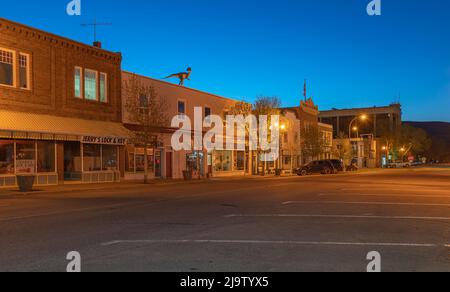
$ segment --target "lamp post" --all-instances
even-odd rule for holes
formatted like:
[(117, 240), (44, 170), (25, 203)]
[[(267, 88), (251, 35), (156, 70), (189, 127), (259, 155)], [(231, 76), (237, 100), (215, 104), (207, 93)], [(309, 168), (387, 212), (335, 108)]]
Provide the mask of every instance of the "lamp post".
[[(349, 126), (349, 139), (353, 138), (352, 137), (352, 129), (355, 129), (352, 126), (355, 121), (359, 120), (363, 121), (367, 120), (367, 115), (363, 114), (363, 115), (355, 117), (350, 123)], [(353, 131), (358, 131), (358, 128), (356, 127), (355, 126), (356, 130)], [(359, 132), (358, 135), (359, 137)]]
[(283, 144), (284, 134), (286, 130), (286, 126), (285, 124), (281, 124), (279, 127), (280, 133), (280, 145), (279, 162), (279, 169), (282, 170), (283, 166), (282, 156), (283, 154)]

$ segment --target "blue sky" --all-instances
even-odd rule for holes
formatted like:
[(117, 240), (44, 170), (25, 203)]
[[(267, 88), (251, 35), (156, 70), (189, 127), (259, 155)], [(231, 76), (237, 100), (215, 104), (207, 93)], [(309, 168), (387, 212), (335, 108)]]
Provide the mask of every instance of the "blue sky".
[(99, 28), (98, 36), (106, 49), (123, 52), (123, 69), (157, 78), (185, 70), (188, 65), (193, 68), (192, 81), (188, 81), (187, 86), (229, 97), (251, 101), (258, 95), (276, 95), (282, 99), (285, 106), (297, 106), (302, 96), (303, 80), (308, 78), (308, 92), (321, 109), (384, 105), (399, 101), (404, 105), (404, 120), (431, 121), (450, 121), (450, 0), (382, 0), (382, 17), (369, 17), (366, 13), (367, 0), (121, 0), (82, 0), (82, 16), (70, 17), (65, 13), (68, 0), (23, 0), (19, 3), (12, 1), (2, 1), (0, 16), (87, 43), (92, 43), (92, 31), (79, 25), (94, 20), (112, 22), (113, 26)]

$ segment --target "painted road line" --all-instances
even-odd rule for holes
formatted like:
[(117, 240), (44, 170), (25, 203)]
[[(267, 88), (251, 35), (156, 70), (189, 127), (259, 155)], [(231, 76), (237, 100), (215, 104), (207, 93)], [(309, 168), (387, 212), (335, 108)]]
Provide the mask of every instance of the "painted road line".
[(445, 195), (419, 195), (399, 194), (372, 194), (352, 193), (319, 193), (318, 195), (319, 197), (330, 196), (352, 196), (371, 197), (369, 196), (378, 197), (395, 197), (412, 198), (410, 197), (417, 198), (445, 198), (450, 199), (450, 194), (449, 196)]
[(231, 214), (223, 217), (226, 218), (240, 218), (238, 217), (245, 218), (283, 218), (322, 218), (345, 219), (375, 219), (398, 220), (417, 220), (446, 221), (450, 221), (450, 217), (425, 217), (403, 216), (380, 216), (358, 215), (329, 215), (307, 214), (260, 214), (250, 215)]
[(450, 204), (439, 204), (417, 203), (406, 203), (384, 202), (359, 202), (337, 201), (289, 201), (287, 202), (283, 202), (282, 205), (294, 205), (299, 204), (297, 205), (306, 204), (333, 204), (354, 205), (382, 205), (403, 206), (419, 206), (440, 207), (450, 207)]
[(238, 244), (249, 245), (253, 244), (266, 245), (301, 245), (324, 246), (368, 246), (391, 247), (413, 247), (436, 248), (441, 248), (443, 247), (450, 248), (450, 244), (433, 244), (411, 243), (388, 243), (354, 242), (330, 242), (308, 241), (272, 241), (250, 240), (116, 240), (108, 242), (102, 243), (101, 246), (105, 247), (117, 245), (136, 244)]

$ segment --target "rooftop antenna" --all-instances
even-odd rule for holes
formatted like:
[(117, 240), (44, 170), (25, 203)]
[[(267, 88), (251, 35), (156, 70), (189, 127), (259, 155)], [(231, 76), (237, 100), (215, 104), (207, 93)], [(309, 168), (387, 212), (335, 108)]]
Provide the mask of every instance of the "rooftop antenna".
[(97, 27), (100, 26), (110, 26), (113, 24), (111, 23), (100, 23), (96, 22), (96, 19), (93, 19), (95, 20), (91, 23), (85, 23), (80, 25), (86, 27), (91, 26), (93, 27), (94, 39), (94, 44), (97, 43)]

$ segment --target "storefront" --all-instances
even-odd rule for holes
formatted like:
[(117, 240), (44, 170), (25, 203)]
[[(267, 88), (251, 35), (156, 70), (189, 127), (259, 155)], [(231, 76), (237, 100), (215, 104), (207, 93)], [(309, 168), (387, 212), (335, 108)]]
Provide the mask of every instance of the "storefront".
[[(130, 180), (142, 180), (145, 172), (145, 148), (132, 145), (127, 145), (125, 148), (125, 179)], [(163, 171), (163, 149), (158, 148), (156, 149), (147, 149), (147, 168), (150, 179), (153, 178), (161, 178), (163, 175), (162, 169)]]
[(249, 153), (244, 151), (230, 151), (226, 150), (222, 151), (216, 151), (209, 152), (208, 166), (212, 169), (213, 176), (217, 177), (224, 176), (245, 175), (245, 173), (248, 173), (251, 168), (249, 156)]
[(0, 187), (11, 187), (16, 185), (16, 176), (22, 174), (35, 174), (37, 185), (55, 185), (61, 183), (98, 183), (119, 181), (125, 168), (121, 166), (121, 155), (123, 155), (128, 135), (128, 131), (119, 123), (96, 121), (5, 111), (0, 111)]

